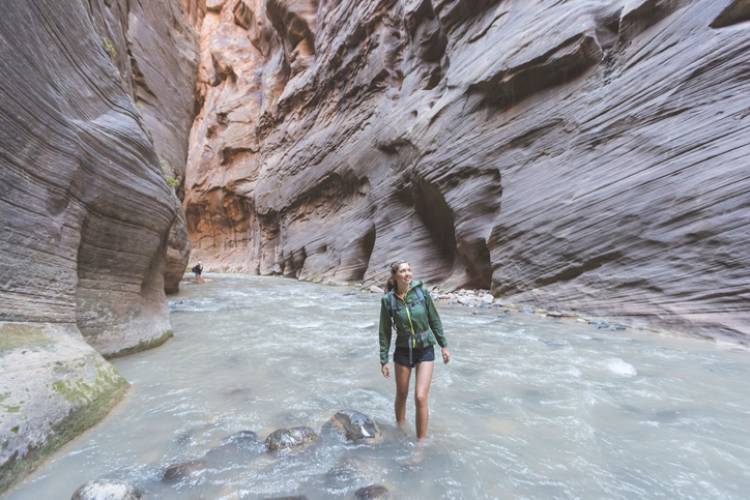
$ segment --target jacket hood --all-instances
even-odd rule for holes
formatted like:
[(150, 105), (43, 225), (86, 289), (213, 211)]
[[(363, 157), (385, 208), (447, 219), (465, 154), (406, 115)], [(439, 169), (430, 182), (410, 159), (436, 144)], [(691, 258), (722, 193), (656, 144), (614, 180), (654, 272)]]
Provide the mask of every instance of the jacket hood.
[[(423, 281), (421, 280), (413, 279), (410, 283), (410, 288), (414, 288), (423, 286)], [(389, 294), (393, 291), (389, 291), (384, 293), (384, 296)]]

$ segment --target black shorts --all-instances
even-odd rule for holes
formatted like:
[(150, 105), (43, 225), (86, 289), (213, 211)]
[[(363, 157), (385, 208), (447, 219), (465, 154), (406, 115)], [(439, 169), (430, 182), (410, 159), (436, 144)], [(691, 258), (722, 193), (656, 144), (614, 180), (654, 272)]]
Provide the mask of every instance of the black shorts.
[(411, 368), (416, 366), (416, 363), (434, 361), (435, 359), (434, 346), (430, 346), (422, 349), (416, 348), (412, 348), (412, 363), (409, 362), (409, 347), (396, 347), (393, 356), (394, 362)]

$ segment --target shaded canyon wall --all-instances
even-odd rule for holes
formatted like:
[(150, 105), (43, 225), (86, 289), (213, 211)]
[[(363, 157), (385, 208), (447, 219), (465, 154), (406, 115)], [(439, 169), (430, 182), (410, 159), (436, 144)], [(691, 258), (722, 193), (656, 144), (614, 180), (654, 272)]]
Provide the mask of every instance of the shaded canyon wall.
[[(4, 3), (0, 27), (0, 265), (0, 492), (35, 466), (46, 455), (100, 419), (121, 396), (128, 384), (103, 357), (120, 355), (161, 344), (172, 335), (164, 287), (176, 288), (187, 263), (189, 247), (178, 198), (164, 178), (184, 170), (188, 130), (192, 121), (195, 53), (193, 28), (185, 21), (178, 3), (127, 2), (20, 0)], [(182, 164), (175, 172), (162, 172), (163, 159), (175, 166)]]
[(641, 0), (552, 2), (503, 0), (380, 0), (335, 2), (330, 0), (183, 0), (200, 33), (200, 59), (197, 88), (199, 111), (191, 132), (183, 202), (195, 254), (213, 267), (314, 280), (381, 282), (390, 260), (408, 258), (420, 278), (445, 287), (482, 287), (510, 300), (575, 310), (717, 337), (747, 338), (750, 333), (750, 165), (750, 4), (741, 0)]

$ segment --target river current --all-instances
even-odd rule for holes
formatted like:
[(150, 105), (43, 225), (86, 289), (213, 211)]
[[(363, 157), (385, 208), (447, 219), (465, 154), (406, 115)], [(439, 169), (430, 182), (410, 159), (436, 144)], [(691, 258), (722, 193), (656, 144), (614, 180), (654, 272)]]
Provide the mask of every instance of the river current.
[[(9, 499), (67, 499), (83, 482), (100, 477), (124, 479), (143, 489), (146, 498), (259, 498), (303, 494), (310, 498), (351, 498), (358, 488), (373, 484), (385, 485), (396, 499), (447, 499), (742, 499), (750, 497), (750, 352), (736, 346), (636, 330), (610, 331), (573, 320), (542, 318), (525, 313), (438, 304), (453, 358), (449, 365), (436, 363), (430, 398), (430, 437), (421, 460), (415, 460), (413, 378), (407, 413), (409, 428), (405, 435), (393, 425), (394, 382), (380, 375), (377, 342), (379, 296), (346, 287), (317, 285), (288, 279), (237, 275), (216, 275), (202, 286), (184, 282), (180, 294), (170, 299), (175, 338), (159, 348), (112, 361), (132, 386), (127, 396), (104, 421), (67, 445), (7, 495)], [(196, 460), (238, 431), (253, 430), (262, 439), (277, 428), (304, 425), (318, 430), (338, 409), (352, 408), (375, 418), (385, 435), (381, 445), (354, 445), (330, 440), (298, 450), (275, 453), (235, 451), (172, 482), (161, 481), (167, 465)]]

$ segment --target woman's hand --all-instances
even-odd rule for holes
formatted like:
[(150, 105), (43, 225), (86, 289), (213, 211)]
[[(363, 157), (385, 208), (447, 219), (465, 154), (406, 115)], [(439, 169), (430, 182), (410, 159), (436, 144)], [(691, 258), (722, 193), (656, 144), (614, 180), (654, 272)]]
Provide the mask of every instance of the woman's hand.
[(443, 360), (445, 364), (448, 364), (451, 358), (451, 355), (447, 347), (442, 347), (441, 350)]
[(385, 364), (381, 365), (381, 372), (386, 379), (389, 379), (390, 377), (390, 372), (388, 364)]

